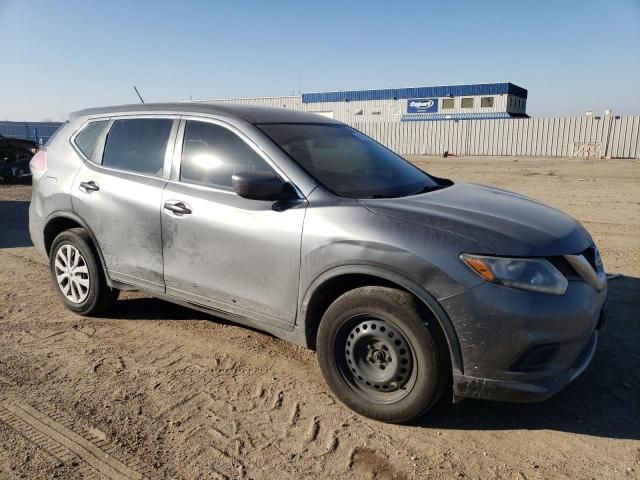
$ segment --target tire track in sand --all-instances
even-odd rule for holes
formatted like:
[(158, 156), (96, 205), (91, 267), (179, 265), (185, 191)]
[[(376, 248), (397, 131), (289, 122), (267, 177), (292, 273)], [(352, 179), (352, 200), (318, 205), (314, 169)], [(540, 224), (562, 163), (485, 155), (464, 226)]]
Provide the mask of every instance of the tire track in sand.
[(107, 478), (113, 480), (139, 480), (150, 478), (148, 469), (138, 459), (128, 465), (113, 457), (109, 452), (110, 448), (97, 446), (106, 444), (104, 436), (99, 432), (87, 432), (87, 437), (97, 440), (98, 445), (25, 403), (11, 402), (0, 403), (0, 420), (47, 452), (52, 457), (62, 462), (71, 464), (78, 462), (78, 473), (81, 473), (83, 478)]

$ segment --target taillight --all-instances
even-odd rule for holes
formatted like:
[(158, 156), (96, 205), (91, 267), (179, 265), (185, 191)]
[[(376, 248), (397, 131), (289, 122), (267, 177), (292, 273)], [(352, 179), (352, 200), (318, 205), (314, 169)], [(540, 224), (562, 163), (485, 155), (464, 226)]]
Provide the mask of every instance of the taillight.
[(42, 171), (46, 170), (47, 166), (47, 160), (46, 151), (40, 150), (33, 156), (29, 164), (32, 171)]

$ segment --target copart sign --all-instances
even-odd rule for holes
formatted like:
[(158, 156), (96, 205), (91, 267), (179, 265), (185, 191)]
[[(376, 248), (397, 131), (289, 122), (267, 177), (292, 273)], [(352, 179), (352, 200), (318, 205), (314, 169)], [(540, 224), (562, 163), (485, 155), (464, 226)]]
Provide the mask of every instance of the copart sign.
[(434, 113), (438, 111), (438, 98), (418, 98), (414, 99), (407, 99), (407, 113)]

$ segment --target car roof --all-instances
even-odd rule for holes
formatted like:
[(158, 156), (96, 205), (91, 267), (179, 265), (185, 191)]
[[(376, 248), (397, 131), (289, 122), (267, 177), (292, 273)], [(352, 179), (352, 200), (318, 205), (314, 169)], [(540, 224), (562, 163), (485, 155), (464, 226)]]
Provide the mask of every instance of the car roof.
[(338, 121), (312, 113), (284, 108), (278, 108), (254, 105), (226, 103), (184, 102), (176, 102), (172, 103), (149, 103), (114, 106), (86, 109), (72, 113), (70, 117), (80, 117), (104, 114), (127, 114), (160, 113), (195, 114), (212, 114), (239, 118), (254, 124), (267, 123), (306, 123), (341, 124)]

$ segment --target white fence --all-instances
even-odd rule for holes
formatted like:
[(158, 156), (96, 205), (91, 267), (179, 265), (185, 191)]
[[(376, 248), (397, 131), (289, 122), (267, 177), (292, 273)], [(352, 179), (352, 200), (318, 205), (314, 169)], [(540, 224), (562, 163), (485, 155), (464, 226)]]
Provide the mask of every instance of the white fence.
[(445, 151), (464, 155), (557, 156), (562, 157), (581, 156), (625, 158), (640, 158), (640, 116), (609, 116), (600, 118), (586, 117), (575, 117), (483, 120), (416, 122), (354, 122), (350, 124), (400, 154), (429, 154), (442, 155)]

